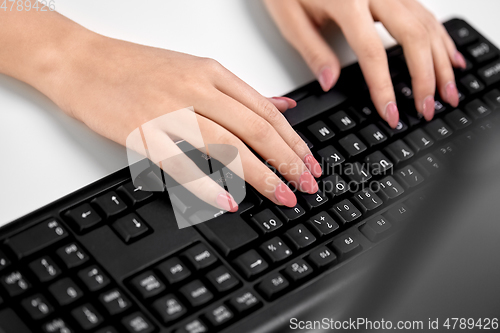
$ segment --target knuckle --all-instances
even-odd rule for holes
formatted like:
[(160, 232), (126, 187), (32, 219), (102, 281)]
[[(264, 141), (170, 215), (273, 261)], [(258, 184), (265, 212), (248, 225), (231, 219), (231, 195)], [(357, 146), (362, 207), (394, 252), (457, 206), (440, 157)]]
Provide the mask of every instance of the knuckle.
[(412, 24), (407, 30), (405, 34), (407, 43), (416, 43), (414, 42), (423, 43), (429, 43), (430, 41), (429, 34), (427, 30), (422, 24), (418, 23), (419, 24)]
[(277, 123), (280, 119), (282, 114), (277, 109), (272, 103), (265, 99), (264, 99), (260, 102), (259, 109), (261, 113), (262, 117), (262, 118), (266, 119), (269, 123), (273, 124)]
[(224, 67), (217, 61), (211, 58), (202, 58), (204, 68), (210, 72), (213, 73), (221, 73), (224, 69)]
[(306, 146), (305, 142), (295, 133), (295, 135), (293, 135), (290, 142), (290, 146), (293, 151), (298, 151), (303, 150)]
[(269, 138), (271, 134), (273, 129), (271, 125), (265, 120), (259, 116), (255, 116), (254, 119), (250, 120), (249, 125), (249, 129), (251, 140), (260, 142), (265, 141)]
[(363, 46), (363, 53), (364, 57), (371, 61), (386, 61), (386, 54), (383, 48), (382, 44), (378, 43), (371, 42), (369, 43), (365, 43)]

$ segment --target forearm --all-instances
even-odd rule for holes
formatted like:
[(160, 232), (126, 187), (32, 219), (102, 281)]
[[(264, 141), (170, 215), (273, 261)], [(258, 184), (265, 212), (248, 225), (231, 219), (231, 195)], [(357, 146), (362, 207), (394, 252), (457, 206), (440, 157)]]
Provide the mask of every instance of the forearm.
[(69, 72), (75, 57), (81, 56), (81, 48), (93, 34), (79, 25), (56, 12), (50, 11), (43, 12), (35, 11), (0, 10), (0, 73), (8, 75), (31, 85), (46, 95), (57, 103), (61, 102), (58, 93), (60, 86), (64, 84), (63, 80), (64, 74)]

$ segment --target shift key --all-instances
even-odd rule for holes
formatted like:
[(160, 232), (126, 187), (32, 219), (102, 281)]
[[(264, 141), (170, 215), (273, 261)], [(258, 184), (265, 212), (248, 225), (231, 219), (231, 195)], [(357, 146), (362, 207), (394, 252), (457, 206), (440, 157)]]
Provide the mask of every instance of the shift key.
[(19, 259), (34, 253), (62, 239), (66, 238), (68, 234), (61, 224), (55, 220), (52, 219), (34, 226), (8, 239), (5, 244), (9, 246)]

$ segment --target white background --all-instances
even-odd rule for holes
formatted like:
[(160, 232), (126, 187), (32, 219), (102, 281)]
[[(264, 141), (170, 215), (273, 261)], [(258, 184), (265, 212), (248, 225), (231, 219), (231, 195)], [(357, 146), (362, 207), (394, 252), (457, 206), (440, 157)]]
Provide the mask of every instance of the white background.
[[(282, 38), (259, 0), (151, 0), (145, 1), (113, 0), (55, 0), (56, 10), (89, 29), (108, 36), (153, 46), (176, 50), (201, 56), (214, 58), (266, 96), (277, 96), (288, 92), (314, 78), (299, 56)], [(126, 152), (124, 148), (97, 135), (80, 123), (66, 116), (52, 102), (32, 88), (14, 79), (0, 75), (0, 226), (126, 166)], [(500, 0), (422, 0), (424, 4), (433, 11), (440, 20), (456, 17), (464, 18), (494, 43), (500, 46), (500, 27), (497, 22), (500, 11)], [(332, 45), (340, 57), (343, 65), (355, 62), (355, 57), (335, 28), (327, 33)], [(379, 30), (386, 47), (394, 42), (381, 26)]]

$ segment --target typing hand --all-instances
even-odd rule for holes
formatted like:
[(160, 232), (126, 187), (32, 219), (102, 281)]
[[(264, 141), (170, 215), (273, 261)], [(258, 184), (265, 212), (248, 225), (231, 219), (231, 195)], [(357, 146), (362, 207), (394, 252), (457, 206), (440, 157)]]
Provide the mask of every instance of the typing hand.
[[(314, 178), (321, 175), (321, 169), (306, 144), (290, 126), (280, 111), (296, 105), (293, 100), (280, 98), (267, 99), (254, 90), (216, 61), (167, 50), (143, 46), (96, 35), (87, 38), (88, 47), (78, 51), (68, 63), (57, 92), (52, 97), (63, 109), (98, 133), (123, 145), (131, 132), (152, 120), (174, 111), (192, 106), (203, 140), (202, 144), (228, 144), (237, 148), (243, 167), (244, 179), (275, 204), (293, 207), (297, 204), (295, 194), (266, 165), (257, 158), (247, 145), (265, 159), (300, 190), (309, 193), (317, 193), (318, 186)], [(180, 121), (174, 125), (171, 121), (165, 128), (156, 125), (148, 134), (147, 142), (150, 155), (154, 155), (155, 163), (183, 153), (174, 144), (174, 140), (183, 139), (200, 148), (190, 124)], [(231, 211), (237, 210), (237, 203), (225, 190), (210, 178), (206, 177), (187, 188), (202, 200), (216, 207)], [(200, 170), (187, 159), (173, 159), (161, 165), (162, 169), (180, 183), (185, 185), (185, 180), (199, 179)], [(195, 174), (188, 176), (190, 170)]]
[(349, 43), (359, 58), (359, 63), (370, 91), (371, 97), (380, 115), (392, 128), (397, 125), (399, 116), (385, 51), (374, 26), (374, 21), (380, 21), (403, 47), (412, 81), (416, 110), (428, 120), (432, 119), (434, 114), (434, 95), (437, 87), (442, 99), (456, 108), (459, 99), (452, 67), (466, 67), (465, 59), (457, 50), (452, 40), (444, 28), (427, 9), (415, 0), (264, 0), (270, 12), (284, 36), (301, 54), (325, 91), (331, 89), (340, 75), (340, 66), (337, 57), (321, 36), (319, 30), (328, 20), (334, 20), (340, 27)]

